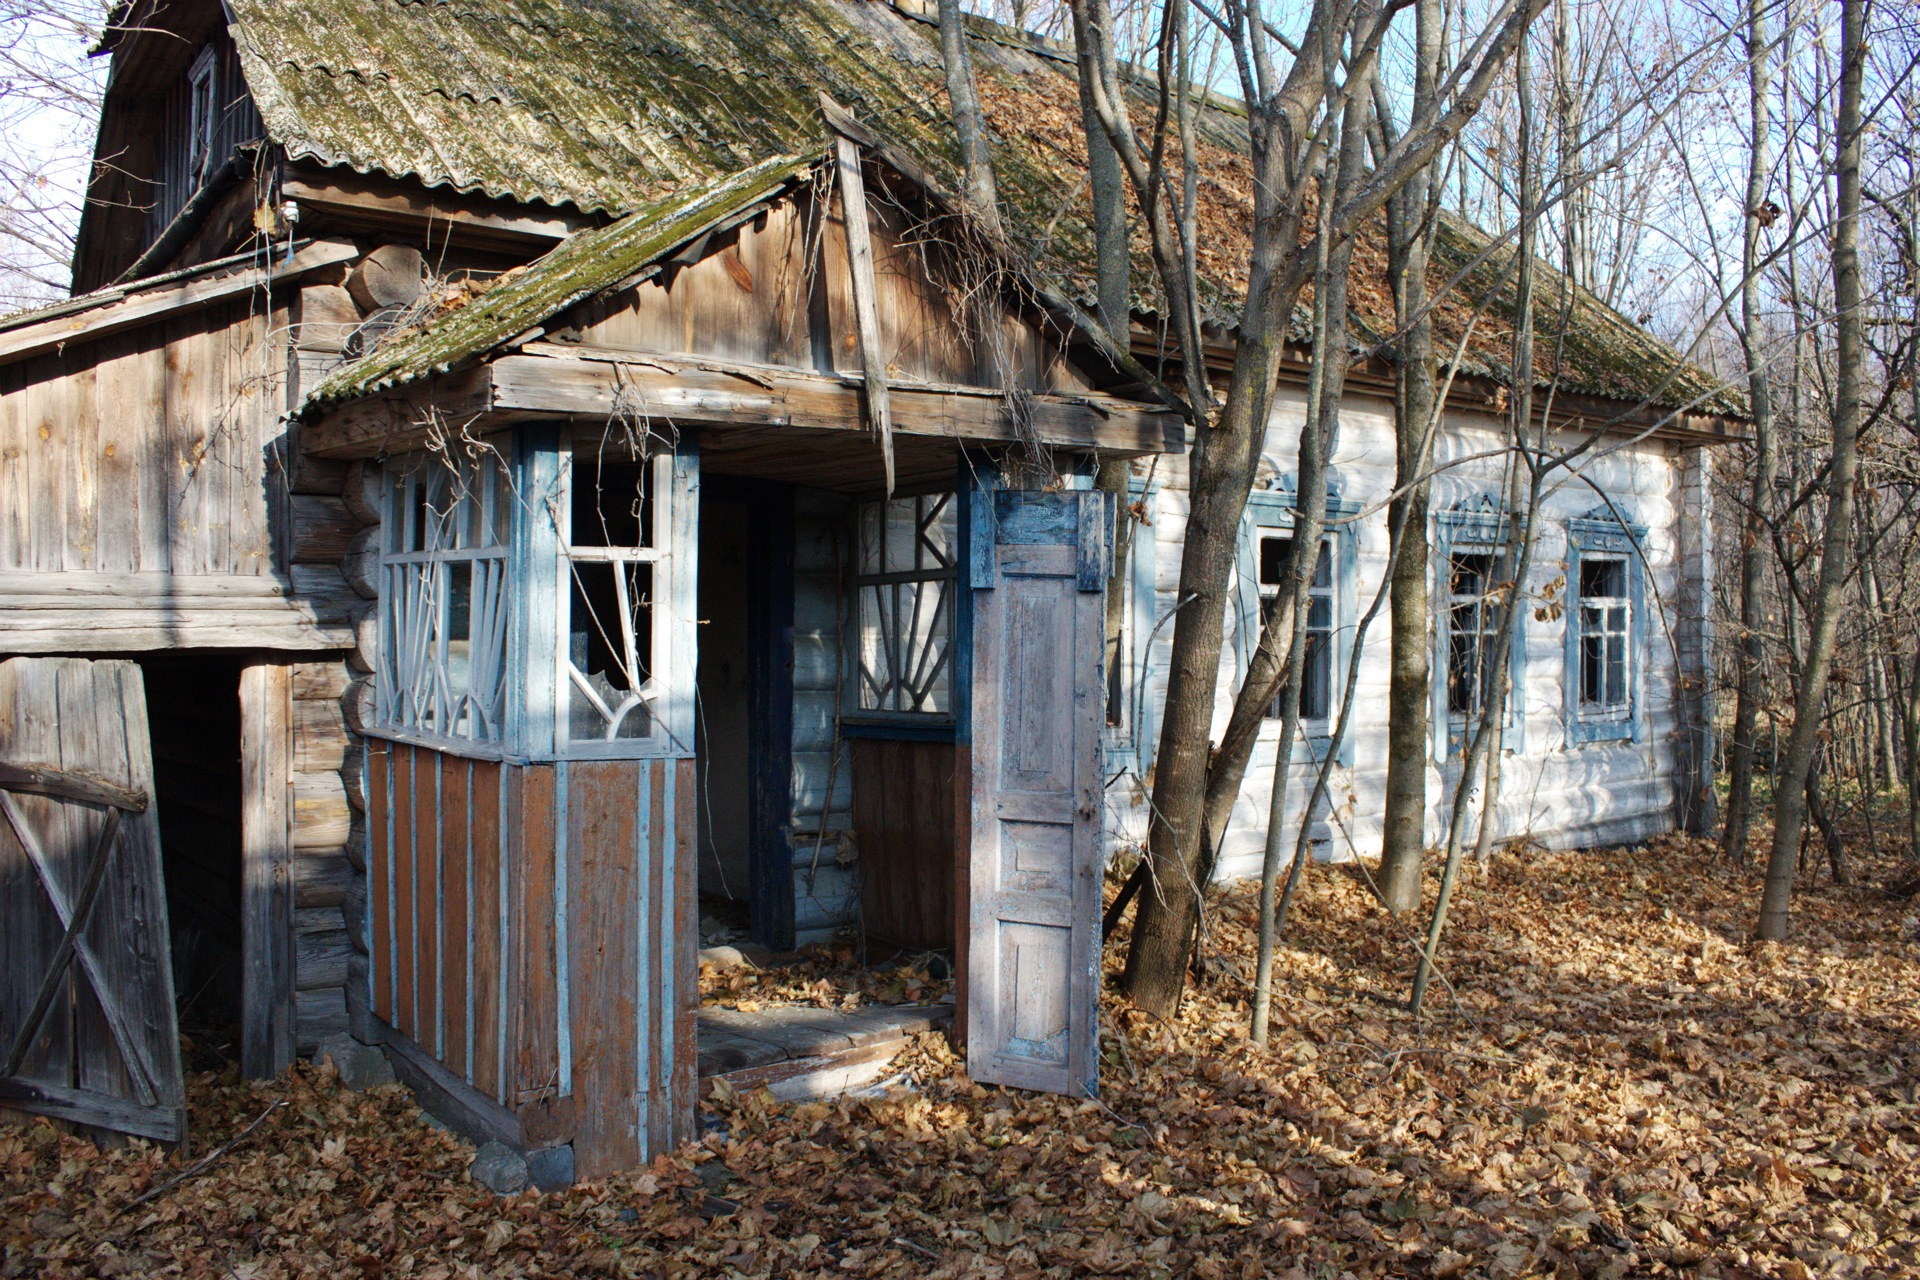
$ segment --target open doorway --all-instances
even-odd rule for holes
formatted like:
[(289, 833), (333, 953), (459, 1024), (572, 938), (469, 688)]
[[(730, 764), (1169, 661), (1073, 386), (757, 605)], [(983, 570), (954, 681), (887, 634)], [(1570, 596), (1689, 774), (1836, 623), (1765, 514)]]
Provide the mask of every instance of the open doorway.
[(185, 1064), (189, 1071), (211, 1069), (239, 1062), (242, 1020), (242, 808), (240, 656), (184, 652), (139, 656), (145, 688), (179, 1025), (192, 1048)]
[(703, 483), (700, 512), (696, 748), (699, 787), (699, 880), (702, 944), (745, 942), (779, 953), (794, 946), (794, 905), (790, 835), (792, 782), (793, 520), (790, 486), (713, 477)]

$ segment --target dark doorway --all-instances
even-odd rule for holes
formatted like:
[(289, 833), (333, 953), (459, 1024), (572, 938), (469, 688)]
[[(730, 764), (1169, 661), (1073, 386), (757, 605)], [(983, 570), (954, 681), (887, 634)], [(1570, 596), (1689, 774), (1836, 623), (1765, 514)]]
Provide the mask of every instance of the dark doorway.
[(698, 561), (699, 656), (696, 754), (699, 780), (699, 882), (704, 922), (744, 928), (751, 942), (781, 952), (794, 945), (794, 902), (789, 832), (792, 790), (793, 500), (790, 486), (707, 476), (702, 483)]
[(242, 790), (239, 682), (243, 658), (221, 653), (174, 653), (139, 656), (145, 687), (179, 1024), (198, 1051), (188, 1060), (189, 1069), (213, 1067), (220, 1058), (237, 1062), (242, 1018), (243, 953), (241, 900)]

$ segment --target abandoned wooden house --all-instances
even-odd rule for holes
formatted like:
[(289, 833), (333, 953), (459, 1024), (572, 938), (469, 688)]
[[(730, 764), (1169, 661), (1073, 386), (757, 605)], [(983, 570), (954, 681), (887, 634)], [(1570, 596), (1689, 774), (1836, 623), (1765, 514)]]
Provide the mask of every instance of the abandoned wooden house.
[[(752, 1031), (698, 1012), (699, 918), (734, 901), (754, 940), (783, 950), (857, 923), (871, 946), (953, 953), (971, 1073), (987, 1082), (1082, 1093), (1096, 1086), (1100, 876), (1107, 848), (1138, 833), (1180, 553), (1184, 430), (1068, 299), (1087, 296), (1087, 232), (1071, 59), (1050, 42), (981, 23), (974, 40), (1017, 255), (981, 240), (954, 214), (936, 32), (909, 0), (621, 0), (608, 4), (134, 0), (104, 41), (113, 65), (69, 303), (0, 322), (0, 647), (0, 883), (8, 977), (0, 986), (1, 1104), (161, 1138), (183, 1136), (174, 997), (218, 1004), (240, 1029), (243, 1068), (267, 1075), (342, 1030), (375, 1044), (458, 1126), (541, 1155), (548, 1178), (591, 1177), (643, 1160), (690, 1133), (703, 1055)], [(1626, 838), (1670, 825), (1701, 785), (1708, 501), (1699, 450), (1721, 437), (1712, 385), (1630, 324), (1583, 297), (1563, 338), (1554, 425), (1610, 432), (1604, 461), (1555, 497), (1542, 581), (1564, 570), (1565, 620), (1527, 625), (1512, 657), (1521, 685), (1502, 825), (1565, 841)], [(1498, 466), (1449, 470), (1437, 490), (1436, 621), (1435, 804), (1483, 640), (1469, 606), (1497, 514)], [(1334, 526), (1316, 584), (1309, 731), (1329, 724), (1361, 592), (1375, 589), (1386, 535), (1377, 514)], [(1242, 653), (1289, 516), (1304, 350), (1272, 420), (1270, 466), (1247, 514), (1234, 654)], [(1386, 368), (1357, 365), (1335, 461), (1335, 511), (1353, 516), (1392, 486)], [(1102, 656), (1115, 506), (1089, 483), (1096, 461), (1137, 459), (1120, 659)], [(1497, 353), (1472, 345), (1441, 453), (1465, 458), (1499, 437)], [(1341, 746), (1350, 816), (1314, 818), (1365, 851), (1385, 757), (1379, 715)], [(1435, 277), (1492, 294), (1500, 275), (1473, 231), (1448, 222)], [(1220, 260), (1244, 259), (1237, 176), (1223, 167), (1204, 186)], [(1224, 870), (1259, 842), (1276, 743), (1253, 769)], [(1207, 282), (1220, 362), (1231, 360), (1233, 279)], [(1165, 355), (1151, 294), (1143, 291), (1132, 346), (1143, 360)], [(1384, 653), (1363, 663), (1356, 697), (1384, 701)]]

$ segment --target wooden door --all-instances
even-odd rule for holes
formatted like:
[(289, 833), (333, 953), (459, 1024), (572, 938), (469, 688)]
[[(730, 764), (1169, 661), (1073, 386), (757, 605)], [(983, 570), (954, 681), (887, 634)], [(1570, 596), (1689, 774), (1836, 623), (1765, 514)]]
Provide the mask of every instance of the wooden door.
[(183, 1141), (186, 1122), (157, 821), (150, 798), (153, 782), (141, 670), (131, 662), (21, 657), (0, 663), (0, 1055), (0, 1106), (166, 1141)]
[(967, 1004), (969, 1073), (981, 1082), (1086, 1096), (1097, 1093), (1100, 936), (1104, 590), (1111, 518), (1107, 495), (1089, 491), (976, 493), (969, 573), (974, 592), (972, 703), (972, 817)]

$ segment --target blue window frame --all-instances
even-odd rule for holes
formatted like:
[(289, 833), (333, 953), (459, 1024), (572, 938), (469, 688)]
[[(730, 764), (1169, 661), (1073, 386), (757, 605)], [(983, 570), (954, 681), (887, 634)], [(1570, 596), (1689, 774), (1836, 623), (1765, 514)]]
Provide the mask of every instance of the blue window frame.
[(1613, 509), (1604, 505), (1568, 521), (1565, 695), (1569, 745), (1599, 742), (1639, 741), (1643, 738), (1646, 631), (1645, 577), (1642, 553), (1646, 528), (1623, 522)]
[[(1504, 558), (1509, 522), (1506, 506), (1484, 493), (1437, 514), (1433, 562), (1435, 577), (1437, 676), (1432, 682), (1434, 750), (1441, 761), (1461, 758), (1491, 690), (1495, 644), (1505, 589)], [(1506, 746), (1523, 750), (1526, 724), (1525, 705), (1526, 609), (1517, 614), (1507, 655), (1509, 686), (1506, 721)]]
[[(1357, 618), (1355, 576), (1357, 557), (1357, 516), (1363, 504), (1341, 498), (1336, 488), (1328, 486), (1327, 525), (1309, 589), (1306, 670), (1303, 674), (1301, 724), (1310, 759), (1323, 759), (1338, 717)], [(1243, 519), (1236, 563), (1238, 616), (1234, 643), (1240, 679), (1244, 678), (1262, 627), (1267, 601), (1277, 592), (1279, 572), (1292, 539), (1297, 503), (1296, 478), (1291, 474), (1280, 477), (1276, 487), (1252, 492)], [(1339, 764), (1352, 764), (1351, 734), (1335, 756)]]

